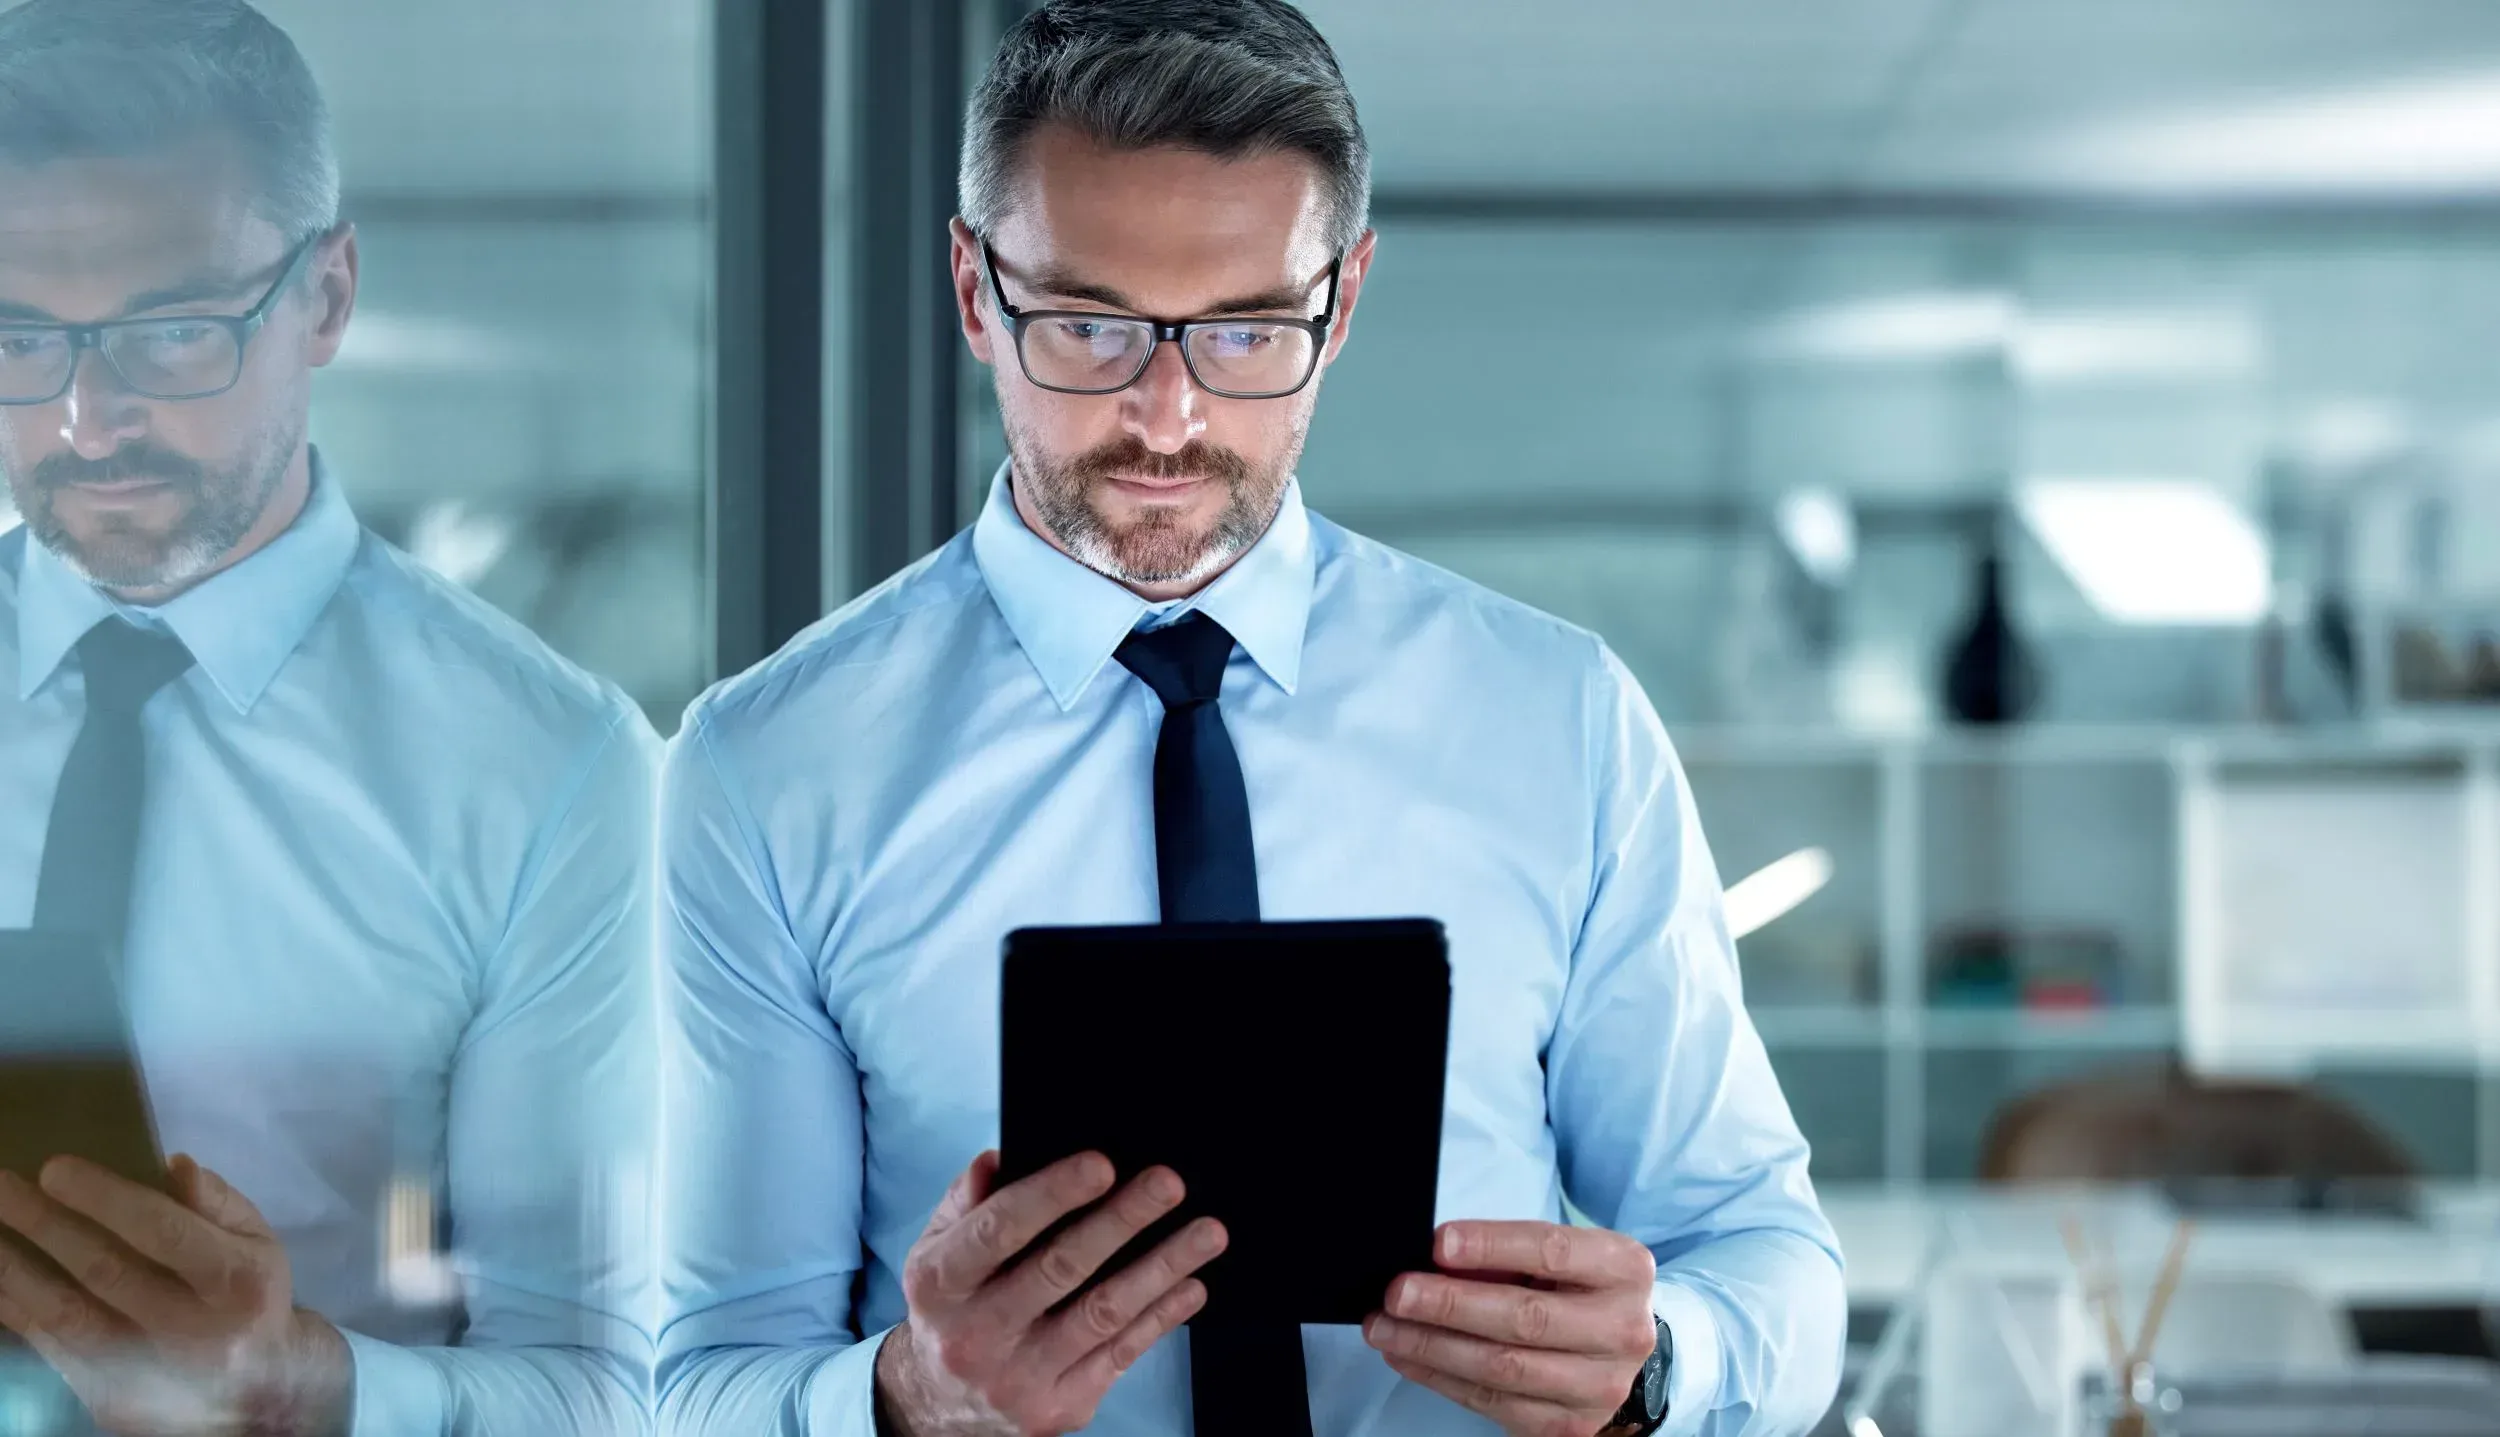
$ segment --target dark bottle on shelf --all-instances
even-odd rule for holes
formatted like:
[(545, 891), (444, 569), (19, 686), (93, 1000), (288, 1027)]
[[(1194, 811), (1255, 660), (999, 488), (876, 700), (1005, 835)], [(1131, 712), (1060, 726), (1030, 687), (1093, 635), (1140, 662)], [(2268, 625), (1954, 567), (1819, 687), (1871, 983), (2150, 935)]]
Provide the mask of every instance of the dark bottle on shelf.
[(1960, 722), (1977, 725), (2010, 725), (2026, 717), (2037, 707), (2042, 687), (2038, 664), (2030, 648), (2013, 625), (2008, 611), (2004, 562), (1994, 542), (1983, 549), (1977, 567), (1975, 608), (1964, 636), (1953, 646), (1944, 674), (1945, 709)]

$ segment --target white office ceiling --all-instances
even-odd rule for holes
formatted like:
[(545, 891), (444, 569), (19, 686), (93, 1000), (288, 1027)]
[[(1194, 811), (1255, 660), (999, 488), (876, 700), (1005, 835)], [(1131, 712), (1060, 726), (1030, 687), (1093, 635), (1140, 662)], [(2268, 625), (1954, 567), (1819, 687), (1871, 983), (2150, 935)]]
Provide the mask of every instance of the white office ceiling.
[[(1376, 142), (1380, 183), (1391, 188), (1821, 191), (1848, 190), (2110, 191), (2144, 188), (2144, 150), (2200, 149), (2195, 137), (2215, 126), (2237, 127), (2193, 156), (2202, 168), (2173, 180), (2191, 186), (2338, 194), (2386, 174), (2373, 155), (2408, 138), (2408, 127), (2451, 160), (2425, 189), (2500, 188), (2500, 122), (2459, 102), (2458, 91), (2500, 98), (2500, 5), (2488, 0), (1554, 0), (1529, 6), (1506, 0), (1307, 0), (1307, 9), (1338, 46)], [(2374, 147), (2288, 165), (2275, 142), (2318, 149), (2298, 114), (2332, 102), (2361, 103)], [(2439, 103), (2412, 103), (2413, 90), (2440, 85)]]
[[(2102, 192), (2161, 185), (2329, 193), (2367, 187), (2500, 193), (2500, 0), (1541, 0), (1304, 0), (1345, 60), (1377, 147), (1384, 190), (1867, 191)], [(391, 191), (682, 193), (704, 185), (710, 154), (709, 0), (264, 0), (267, 11), (300, 38), (334, 99), (354, 188)]]

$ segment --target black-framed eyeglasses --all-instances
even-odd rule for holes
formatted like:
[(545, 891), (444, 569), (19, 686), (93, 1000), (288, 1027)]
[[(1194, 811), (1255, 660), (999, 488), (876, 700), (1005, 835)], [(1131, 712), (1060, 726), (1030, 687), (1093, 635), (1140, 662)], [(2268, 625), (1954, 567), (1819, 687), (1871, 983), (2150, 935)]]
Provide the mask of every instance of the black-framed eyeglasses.
[(994, 252), (985, 240), (981, 251), (999, 314), (1014, 339), (1020, 366), (1036, 387), (1073, 395), (1105, 395), (1128, 388), (1144, 374), (1159, 344), (1176, 342), (1192, 380), (1211, 394), (1235, 400), (1288, 397), (1304, 388), (1315, 374), (1334, 320), (1342, 258), (1331, 262), (1324, 310), (1312, 319), (1256, 317), (1172, 320), (1095, 311), (1023, 310), (1008, 302)]
[(124, 387), (147, 399), (162, 401), (204, 400), (230, 391), (241, 379), (247, 348), (326, 234), (314, 236), (298, 246), (269, 290), (249, 311), (239, 316), (187, 315), (121, 320), (89, 325), (34, 325), (0, 321), (0, 406), (32, 406), (56, 402), (72, 388), (81, 352), (93, 348)]

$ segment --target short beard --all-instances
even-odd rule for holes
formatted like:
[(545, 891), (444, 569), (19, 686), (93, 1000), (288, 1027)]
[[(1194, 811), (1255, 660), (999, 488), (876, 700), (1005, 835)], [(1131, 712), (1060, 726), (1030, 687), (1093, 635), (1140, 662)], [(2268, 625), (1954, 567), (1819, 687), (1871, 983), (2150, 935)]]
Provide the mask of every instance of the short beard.
[[(1276, 520), (1299, 446), (1270, 471), (1256, 471), (1236, 452), (1193, 441), (1175, 454), (1158, 454), (1130, 436), (1066, 460), (1054, 460), (1011, 428), (1013, 471), (1021, 492), (1057, 543), (1086, 567), (1127, 586), (1194, 587), (1221, 571), (1258, 542)], [(1226, 486), (1228, 503), (1210, 525), (1194, 531), (1174, 512), (1156, 511), (1120, 527), (1107, 520), (1091, 498), (1117, 473), (1167, 478), (1206, 477)]]
[[(12, 489), (29, 533), (86, 582), (113, 592), (146, 593), (187, 587), (224, 564), (260, 521), (282, 481), (297, 445), (284, 433), (273, 435), (227, 469), (214, 469), (188, 457), (143, 443), (126, 446), (104, 461), (86, 461), (65, 453), (44, 461)], [(55, 497), (70, 484), (133, 478), (157, 479), (190, 501), (172, 531), (159, 534), (117, 520), (83, 543), (57, 514)]]

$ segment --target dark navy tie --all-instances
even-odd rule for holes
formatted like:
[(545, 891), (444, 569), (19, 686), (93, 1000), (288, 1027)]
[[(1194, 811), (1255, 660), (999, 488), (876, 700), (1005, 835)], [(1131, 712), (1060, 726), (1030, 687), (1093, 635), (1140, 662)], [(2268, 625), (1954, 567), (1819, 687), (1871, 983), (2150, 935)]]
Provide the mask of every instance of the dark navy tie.
[[(1219, 709), (1222, 680), (1236, 643), (1214, 620), (1196, 613), (1162, 629), (1132, 634), (1118, 650), (1118, 660), (1155, 692), (1165, 708), (1154, 765), (1157, 872), (1163, 922), (1253, 922), (1261, 915), (1248, 800), (1239, 759)], [(1192, 1390), (1196, 1437), (1309, 1437), (1311, 1431), (1301, 1334), (1297, 1326), (1228, 1326), (1212, 1311), (1191, 1325)]]
[(141, 816), (146, 794), (145, 748), (140, 716), (148, 700), (191, 668), (194, 657), (178, 639), (113, 618), (94, 627), (78, 644), (86, 697), (86, 715), (56, 788), (38, 880), (34, 928), (88, 934), (102, 941), (108, 953), (119, 953), (128, 925)]

